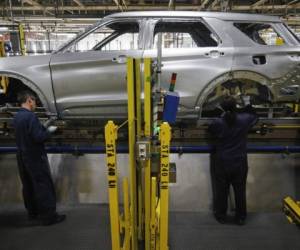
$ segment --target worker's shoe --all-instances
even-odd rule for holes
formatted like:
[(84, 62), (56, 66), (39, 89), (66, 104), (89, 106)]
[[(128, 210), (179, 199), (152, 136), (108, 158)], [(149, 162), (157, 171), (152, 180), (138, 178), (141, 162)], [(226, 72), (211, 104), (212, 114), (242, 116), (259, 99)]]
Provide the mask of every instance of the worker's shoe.
[(221, 224), (226, 224), (226, 217), (220, 216), (215, 216), (215, 219)]
[(235, 221), (236, 224), (240, 226), (242, 226), (246, 224), (246, 220), (245, 219), (237, 218)]
[(62, 214), (63, 215), (60, 215), (56, 213), (54, 215), (47, 217), (43, 218), (42, 221), (42, 225), (47, 226), (63, 222), (66, 218), (66, 215)]
[(39, 219), (38, 218), (38, 214), (37, 213), (33, 213), (29, 212), (28, 215), (28, 220), (31, 221)]

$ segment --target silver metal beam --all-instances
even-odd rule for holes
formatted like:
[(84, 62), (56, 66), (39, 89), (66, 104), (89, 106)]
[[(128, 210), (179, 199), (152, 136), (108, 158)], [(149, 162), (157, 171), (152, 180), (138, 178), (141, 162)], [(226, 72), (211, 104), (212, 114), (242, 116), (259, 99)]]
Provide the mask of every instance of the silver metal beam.
[(123, 11), (123, 9), (121, 5), (119, 4), (119, 0), (113, 0), (120, 11)]
[[(275, 9), (279, 10), (292, 9), (300, 9), (300, 3), (294, 3), (296, 4), (274, 5), (253, 6), (249, 5), (236, 5), (232, 7), (232, 11), (249, 11), (254, 9), (261, 10), (270, 10)], [(119, 7), (115, 5), (99, 5), (97, 6), (66, 6), (60, 7), (65, 11), (118, 11)], [(139, 10), (168, 10), (168, 4), (164, 5), (148, 5), (129, 5), (127, 10), (130, 11), (130, 10), (134, 11)], [(17, 6), (12, 6), (12, 11), (22, 11), (20, 10), (29, 11), (44, 11), (46, 8), (46, 11), (55, 11), (55, 6), (41, 6), (43, 7), (35, 6), (23, 6), (25, 7)], [(204, 0), (204, 2), (200, 5), (186, 5), (176, 4), (176, 10), (192, 10), (196, 11), (203, 8), (200, 6), (205, 6), (205, 5), (208, 0)], [(214, 10), (219, 10), (220, 6), (215, 6)], [(0, 5), (0, 9), (4, 7)]]
[[(45, 7), (37, 2), (33, 0), (22, 0), (23, 5), (25, 3), (26, 3), (35, 7), (40, 8), (46, 13), (46, 12), (50, 14), (50, 15), (54, 15), (54, 13), (53, 13)], [(22, 9), (27, 8), (23, 6), (22, 8), (21, 6)], [(31, 10), (33, 11), (36, 9)]]
[(204, 9), (206, 5), (209, 1), (210, 0), (204, 0), (201, 5), (200, 8), (200, 10)]
[(82, 2), (79, 0), (73, 0), (73, 2), (74, 2), (79, 6), (84, 7), (84, 3), (83, 5)]
[(23, 3), (26, 3), (30, 5), (45, 8), (40, 4), (38, 3), (33, 0), (22, 0)]
[(251, 5), (251, 7), (256, 7), (262, 5), (270, 0), (260, 0)]
[(214, 0), (211, 5), (211, 9), (214, 9), (218, 4), (220, 0)]
[(220, 3), (220, 10), (223, 12), (229, 11), (230, 9), (230, 0), (221, 0)]
[(289, 1), (291, 2), (287, 3), (287, 5), (291, 5), (296, 3), (300, 1), (300, 0), (292, 0), (294, 1)]

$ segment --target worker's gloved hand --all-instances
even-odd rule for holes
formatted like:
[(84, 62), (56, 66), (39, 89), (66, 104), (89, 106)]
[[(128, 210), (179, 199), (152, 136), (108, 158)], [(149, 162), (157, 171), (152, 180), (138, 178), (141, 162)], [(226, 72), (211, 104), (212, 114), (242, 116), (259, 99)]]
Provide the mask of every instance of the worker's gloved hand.
[(246, 106), (245, 106), (243, 110), (245, 112), (250, 113), (256, 115), (256, 111), (254, 107), (250, 104)]
[(252, 104), (250, 102), (250, 96), (242, 96), (243, 101), (245, 106)]
[(47, 131), (51, 134), (57, 131), (58, 127), (56, 126), (49, 126), (47, 129)]
[(56, 117), (52, 117), (46, 121), (43, 125), (46, 129), (47, 128), (54, 123), (55, 119), (56, 120), (58, 119)]

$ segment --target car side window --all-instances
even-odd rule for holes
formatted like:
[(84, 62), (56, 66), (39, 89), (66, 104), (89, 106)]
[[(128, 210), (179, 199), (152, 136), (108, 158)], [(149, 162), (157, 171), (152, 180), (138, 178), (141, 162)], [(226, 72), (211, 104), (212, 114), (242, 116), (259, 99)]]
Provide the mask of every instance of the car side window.
[(127, 32), (118, 36), (109, 42), (105, 43), (101, 48), (101, 50), (137, 50), (138, 48), (138, 32)]
[(213, 47), (218, 46), (219, 41), (217, 37), (200, 21), (176, 22), (169, 22), (161, 21), (156, 24), (154, 31), (154, 42), (153, 47), (157, 49), (158, 34), (162, 32), (162, 48), (185, 48), (208, 47)]
[(115, 22), (102, 26), (90, 33), (86, 36), (72, 45), (67, 51), (74, 52), (97, 51), (112, 51), (125, 50), (138, 49), (138, 42), (139, 26), (137, 22)]
[(234, 26), (237, 28), (255, 42), (262, 45), (275, 45), (280, 46), (285, 44), (285, 40), (280, 35), (272, 26), (271, 24), (259, 23), (234, 23)]

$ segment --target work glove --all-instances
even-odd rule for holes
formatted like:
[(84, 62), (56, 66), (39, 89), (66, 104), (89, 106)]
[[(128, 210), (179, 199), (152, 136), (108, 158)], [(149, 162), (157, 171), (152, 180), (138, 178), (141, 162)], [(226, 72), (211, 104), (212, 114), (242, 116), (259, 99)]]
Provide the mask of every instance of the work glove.
[(250, 96), (242, 96), (243, 101), (245, 106), (252, 104), (250, 102)]
[(57, 132), (55, 131), (59, 128), (56, 126), (49, 126), (47, 129), (47, 131), (51, 134), (55, 132)]
[(46, 121), (43, 125), (46, 129), (47, 128), (54, 123), (54, 121), (58, 118), (54, 117), (52, 117)]

